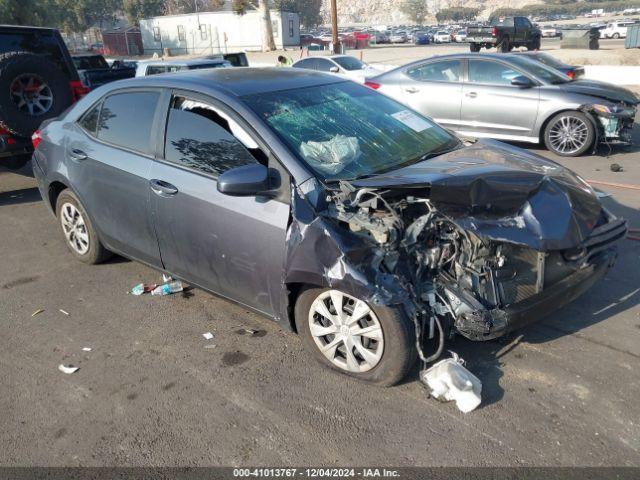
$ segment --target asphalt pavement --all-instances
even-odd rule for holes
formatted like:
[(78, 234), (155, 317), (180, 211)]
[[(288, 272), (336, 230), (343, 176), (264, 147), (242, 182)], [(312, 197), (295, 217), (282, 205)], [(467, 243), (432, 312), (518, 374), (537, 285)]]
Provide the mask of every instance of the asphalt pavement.
[[(55, 220), (43, 204), (28, 168), (16, 173), (0, 169), (0, 449), (0, 466), (208, 465), (265, 465), (516, 466), (523, 465), (640, 466), (640, 431), (640, 241), (622, 240), (619, 261), (602, 282), (574, 303), (534, 325), (499, 341), (475, 343), (460, 338), (448, 346), (467, 360), (467, 367), (483, 381), (482, 407), (468, 414), (429, 398), (417, 379), (417, 369), (402, 385), (386, 389), (367, 385), (321, 368), (305, 352), (296, 335), (279, 329), (274, 323), (239, 306), (198, 290), (166, 297), (133, 296), (126, 293), (138, 282), (160, 282), (160, 274), (138, 263), (118, 257), (103, 265), (89, 267), (74, 260), (67, 250)], [(561, 160), (588, 180), (640, 186), (639, 149), (614, 154)], [(614, 213), (626, 217), (633, 228), (640, 228), (640, 191), (627, 188), (597, 185), (608, 196), (602, 200)], [(57, 370), (60, 363), (77, 365), (81, 369), (69, 376)], [(622, 165), (623, 172), (610, 172), (612, 161)], [(204, 332), (213, 332), (213, 340), (204, 340)]]

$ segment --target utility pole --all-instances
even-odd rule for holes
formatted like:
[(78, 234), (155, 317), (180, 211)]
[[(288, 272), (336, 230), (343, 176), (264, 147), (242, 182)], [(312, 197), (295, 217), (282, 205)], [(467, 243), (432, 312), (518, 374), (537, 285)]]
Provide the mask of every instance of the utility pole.
[(337, 7), (337, 0), (331, 0), (331, 10), (332, 32), (332, 36), (333, 50), (334, 54), (340, 54), (340, 41), (338, 35)]

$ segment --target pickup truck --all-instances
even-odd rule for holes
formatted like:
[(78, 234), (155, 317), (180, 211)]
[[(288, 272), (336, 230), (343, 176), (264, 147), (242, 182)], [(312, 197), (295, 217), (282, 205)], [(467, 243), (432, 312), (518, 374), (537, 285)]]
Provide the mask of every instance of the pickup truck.
[(114, 62), (114, 65), (110, 66), (103, 56), (98, 54), (84, 54), (82, 55), (76, 55), (72, 56), (73, 61), (82, 82), (88, 89), (93, 89), (110, 82), (122, 79), (131, 78), (135, 76), (136, 68), (126, 66), (121, 62)]
[(530, 22), (528, 18), (521, 16), (513, 17), (498, 17), (491, 19), (488, 26), (483, 26), (469, 27), (467, 30), (467, 36), (466, 40), (470, 45), (470, 52), (479, 52), (482, 47), (488, 48), (495, 47), (505, 53), (510, 51), (514, 48), (525, 46), (529, 50), (539, 50), (541, 42), (541, 31)]

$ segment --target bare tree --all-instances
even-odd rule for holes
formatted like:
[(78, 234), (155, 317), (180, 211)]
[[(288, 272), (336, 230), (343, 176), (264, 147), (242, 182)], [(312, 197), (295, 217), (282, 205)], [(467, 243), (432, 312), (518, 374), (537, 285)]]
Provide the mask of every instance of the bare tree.
[(258, 9), (260, 13), (262, 26), (262, 50), (266, 52), (271, 51), (276, 49), (273, 33), (268, 0), (233, 0), (232, 5), (233, 10), (236, 14), (241, 15), (245, 14), (248, 8)]

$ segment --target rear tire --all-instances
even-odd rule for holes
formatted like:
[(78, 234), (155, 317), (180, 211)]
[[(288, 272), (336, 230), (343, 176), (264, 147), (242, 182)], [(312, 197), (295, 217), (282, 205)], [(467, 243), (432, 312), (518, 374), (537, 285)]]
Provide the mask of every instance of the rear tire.
[(614, 33), (611, 38), (615, 39), (619, 39), (620, 38), (620, 34), (618, 33)]
[[(306, 348), (314, 358), (326, 367), (367, 382), (383, 386), (391, 386), (403, 380), (417, 359), (414, 326), (401, 307), (373, 307), (353, 296), (335, 289), (321, 288), (307, 288), (298, 298), (295, 308), (295, 319), (297, 330)], [(350, 327), (345, 325), (353, 318), (359, 318)], [(342, 308), (337, 309), (333, 299), (342, 304)], [(369, 330), (368, 335), (357, 335), (365, 329)], [(320, 349), (329, 346), (324, 354)], [(361, 316), (362, 312), (368, 312)]]
[(26, 154), (22, 155), (16, 155), (4, 160), (0, 160), (0, 165), (4, 166), (10, 170), (18, 170), (22, 168), (29, 162), (31, 158), (31, 154)]
[(593, 146), (595, 139), (595, 129), (593, 123), (584, 113), (576, 111), (567, 111), (555, 115), (548, 123), (544, 131), (544, 143), (548, 150), (560, 156), (569, 157), (576, 157), (582, 155)]
[(476, 43), (470, 43), (470, 51), (474, 53), (476, 53), (480, 51), (481, 47)]
[(56, 201), (56, 214), (67, 246), (71, 252), (76, 258), (84, 263), (91, 264), (97, 264), (103, 262), (112, 256), (112, 253), (107, 250), (101, 243), (88, 215), (76, 195), (71, 190), (67, 189), (61, 192)]

